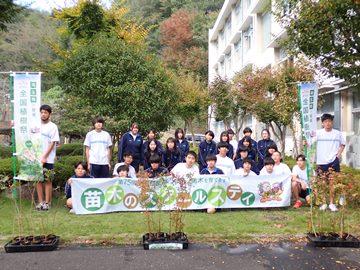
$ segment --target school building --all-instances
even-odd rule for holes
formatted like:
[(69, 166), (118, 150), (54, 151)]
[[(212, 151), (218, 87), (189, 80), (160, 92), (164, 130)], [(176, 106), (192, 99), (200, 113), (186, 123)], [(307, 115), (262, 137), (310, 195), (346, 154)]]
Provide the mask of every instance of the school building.
[[(279, 65), (290, 60), (285, 49), (281, 47), (280, 40), (286, 37), (286, 33), (276, 20), (271, 11), (273, 7), (271, 0), (225, 0), (222, 8), (213, 27), (209, 31), (208, 45), (209, 49), (209, 61), (208, 65), (209, 75), (209, 85), (216, 76), (230, 79), (238, 72), (250, 67), (264, 68)], [(343, 155), (342, 162), (360, 169), (360, 89), (349, 86), (344, 80), (332, 78), (325, 81), (319, 88), (319, 95), (323, 101), (322, 107), (318, 109), (318, 126), (321, 127), (320, 118), (322, 113), (327, 112), (335, 115), (335, 128), (342, 131), (347, 142), (346, 149)], [(264, 123), (260, 123), (251, 115), (246, 115), (241, 129), (247, 126), (252, 127), (254, 139), (259, 140), (261, 129), (265, 127)], [(217, 139), (224, 128), (223, 123), (215, 121), (214, 115), (209, 113), (209, 127), (214, 131)], [(292, 156), (294, 145), (291, 130), (288, 129), (285, 153)], [(288, 11), (288, 5), (283, 5), (284, 12)], [(242, 130), (239, 136), (242, 137)]]

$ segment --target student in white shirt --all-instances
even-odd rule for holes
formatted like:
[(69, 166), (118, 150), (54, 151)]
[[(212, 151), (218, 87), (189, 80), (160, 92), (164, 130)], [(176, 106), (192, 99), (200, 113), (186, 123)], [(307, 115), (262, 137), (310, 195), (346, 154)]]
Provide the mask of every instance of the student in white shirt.
[(291, 175), (291, 171), (289, 167), (284, 163), (282, 161), (282, 156), (280, 152), (279, 151), (275, 151), (272, 155), (272, 159), (273, 159), (275, 163), (274, 168), (274, 173), (275, 175), (279, 175), (284, 174)]
[(264, 163), (264, 167), (261, 169), (260, 174), (261, 175), (274, 175), (274, 167), (275, 163), (273, 159), (270, 157), (265, 157), (263, 161)]
[(301, 154), (297, 156), (296, 161), (297, 164), (293, 167), (292, 174), (292, 192), (295, 198), (295, 203), (293, 207), (294, 208), (298, 208), (302, 206), (302, 203), (300, 199), (299, 201), (299, 197), (304, 198), (309, 205), (310, 203), (310, 191), (308, 187), (308, 181), (306, 164), (306, 160), (305, 156)]
[[(317, 147), (316, 155), (317, 173), (320, 174), (327, 173), (330, 171), (336, 172), (340, 172), (340, 158), (343, 151), (345, 147), (345, 141), (340, 131), (333, 128), (333, 121), (334, 117), (330, 114), (326, 113), (321, 116), (321, 120), (323, 127), (323, 129), (317, 131), (316, 135)], [(335, 192), (332, 177), (328, 177), (330, 196), (329, 205), (329, 209), (334, 212), (339, 211), (334, 203)], [(328, 206), (324, 203), (320, 208), (320, 210), (326, 210)]]
[(42, 153), (41, 162), (43, 164), (44, 174), (44, 181), (38, 182), (36, 186), (38, 198), (39, 202), (36, 207), (37, 210), (47, 210), (50, 208), (52, 197), (52, 177), (54, 168), (54, 164), (56, 153), (56, 144), (60, 142), (59, 133), (57, 126), (50, 120), (52, 109), (49, 105), (43, 105), (40, 107), (41, 125)]
[(243, 167), (235, 170), (235, 171), (234, 175), (240, 175), (245, 177), (250, 175), (251, 176), (256, 176), (256, 173), (255, 173), (251, 170), (253, 161), (249, 158), (245, 158), (243, 161)]
[(199, 175), (199, 168), (195, 165), (197, 155), (194, 151), (190, 151), (186, 154), (185, 161), (186, 162), (176, 164), (175, 166), (171, 171), (171, 173), (174, 177), (179, 178), (184, 178), (185, 180), (189, 180), (193, 177)]
[(218, 145), (217, 144), (219, 154), (217, 156), (216, 154), (217, 160), (217, 164), (216, 162), (217, 167), (223, 171), (225, 176), (229, 176), (233, 175), (236, 169), (233, 161), (231, 158), (227, 157), (228, 148), (228, 144), (224, 142), (219, 142)]
[(103, 130), (105, 122), (103, 118), (99, 117), (95, 117), (92, 121), (93, 127), (94, 125), (94, 130), (88, 132), (85, 139), (84, 144), (86, 148), (86, 156), (88, 165), (88, 169), (91, 175), (95, 178), (105, 178), (109, 177), (109, 173), (111, 168), (111, 158), (112, 160), (111, 151), (112, 141), (109, 133)]
[(125, 152), (123, 156), (124, 162), (117, 163), (114, 167), (113, 172), (113, 176), (118, 176), (118, 174), (117, 170), (119, 166), (123, 165), (127, 165), (129, 169), (128, 177), (132, 178), (136, 178), (136, 171), (134, 167), (130, 164), (133, 162), (133, 154), (130, 152)]

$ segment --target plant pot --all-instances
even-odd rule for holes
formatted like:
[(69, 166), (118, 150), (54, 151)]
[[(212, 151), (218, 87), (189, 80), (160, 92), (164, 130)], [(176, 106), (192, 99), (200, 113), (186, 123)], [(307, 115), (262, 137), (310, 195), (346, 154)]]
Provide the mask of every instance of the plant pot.
[(322, 233), (318, 233), (316, 237), (313, 233), (307, 233), (307, 238), (310, 244), (316, 247), (342, 247), (359, 248), (360, 246), (360, 241), (355, 237), (351, 235), (346, 234), (342, 237), (341, 238), (339, 234), (334, 233), (330, 233), (326, 234)]
[(44, 236), (46, 235), (37, 236), (17, 237), (16, 237), (10, 241), (4, 246), (5, 250), (7, 253), (18, 252), (26, 252), (47, 251), (51, 251), (56, 249), (59, 243), (60, 236), (51, 235)]
[(142, 238), (142, 244), (145, 250), (154, 249), (169, 249), (173, 250), (180, 249), (187, 249), (189, 244), (188, 238), (187, 237), (185, 233), (179, 232), (170, 234), (159, 232), (161, 233), (146, 233)]

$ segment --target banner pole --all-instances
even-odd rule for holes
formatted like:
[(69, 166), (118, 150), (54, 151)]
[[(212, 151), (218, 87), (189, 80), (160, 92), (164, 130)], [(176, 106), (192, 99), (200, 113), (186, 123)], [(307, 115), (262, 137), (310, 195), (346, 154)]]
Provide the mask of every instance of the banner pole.
[(10, 75), (10, 89), (11, 109), (11, 128), (12, 132), (11, 133), (12, 149), (13, 169), (13, 185), (14, 187), (13, 192), (12, 194), (13, 198), (17, 198), (17, 188), (16, 190), (17, 182), (16, 178), (17, 164), (16, 150), (15, 137), (14, 117), (14, 94), (13, 90), (14, 78), (14, 73), (10, 72), (9, 77)]

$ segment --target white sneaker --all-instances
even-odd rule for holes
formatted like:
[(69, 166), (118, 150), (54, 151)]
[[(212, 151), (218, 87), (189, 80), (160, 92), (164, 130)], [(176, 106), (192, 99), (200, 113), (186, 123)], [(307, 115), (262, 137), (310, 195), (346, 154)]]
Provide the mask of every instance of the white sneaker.
[(44, 203), (42, 209), (42, 210), (46, 211), (49, 210), (50, 207), (48, 203)]
[(69, 213), (76, 214), (74, 209), (70, 209), (69, 212)]
[(329, 209), (333, 212), (337, 212), (338, 210), (338, 209), (335, 204), (329, 204)]
[(40, 202), (40, 203), (36, 205), (36, 209), (39, 210), (43, 210), (43, 208), (45, 204), (44, 202)]
[(322, 204), (319, 209), (319, 210), (324, 211), (327, 209), (328, 205), (326, 204)]

